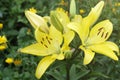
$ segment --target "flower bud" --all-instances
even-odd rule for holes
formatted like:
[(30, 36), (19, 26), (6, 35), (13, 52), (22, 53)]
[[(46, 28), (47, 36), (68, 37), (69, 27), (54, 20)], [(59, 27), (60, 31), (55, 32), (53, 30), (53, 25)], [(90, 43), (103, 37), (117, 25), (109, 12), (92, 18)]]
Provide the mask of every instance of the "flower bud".
[(57, 15), (57, 12), (53, 11), (51, 11), (50, 18), (51, 18), (51, 22), (56, 29), (63, 33), (63, 30), (64, 28)]

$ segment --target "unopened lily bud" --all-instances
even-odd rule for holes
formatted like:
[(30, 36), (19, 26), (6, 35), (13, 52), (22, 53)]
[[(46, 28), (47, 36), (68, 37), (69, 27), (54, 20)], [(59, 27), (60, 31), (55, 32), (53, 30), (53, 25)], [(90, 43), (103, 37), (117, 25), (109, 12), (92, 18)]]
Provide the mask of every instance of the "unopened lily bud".
[(31, 24), (35, 29), (38, 28), (42, 31), (46, 33), (49, 33), (48, 29), (49, 29), (46, 22), (45, 22), (44, 18), (43, 18), (35, 13), (29, 11), (25, 11), (25, 14), (27, 18)]
[(64, 28), (57, 15), (57, 12), (53, 11), (51, 11), (50, 18), (51, 18), (51, 22), (56, 29), (63, 33)]
[(76, 15), (76, 5), (75, 0), (71, 0), (70, 5), (70, 16), (73, 17)]

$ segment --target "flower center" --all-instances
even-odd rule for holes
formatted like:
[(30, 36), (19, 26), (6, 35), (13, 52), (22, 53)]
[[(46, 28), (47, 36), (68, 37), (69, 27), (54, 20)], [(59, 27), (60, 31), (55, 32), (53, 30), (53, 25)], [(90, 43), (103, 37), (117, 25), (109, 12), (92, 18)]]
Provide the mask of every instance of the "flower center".
[(44, 47), (49, 48), (49, 47), (51, 44), (53, 39), (48, 36), (44, 36), (46, 37), (42, 37), (40, 42)]

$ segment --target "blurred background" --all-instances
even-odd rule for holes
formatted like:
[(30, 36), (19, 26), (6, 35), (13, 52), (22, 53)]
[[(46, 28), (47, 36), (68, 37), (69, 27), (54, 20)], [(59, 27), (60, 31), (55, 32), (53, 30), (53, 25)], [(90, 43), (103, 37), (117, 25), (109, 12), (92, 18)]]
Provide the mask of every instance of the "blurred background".
[[(7, 48), (3, 50), (0, 50), (0, 80), (37, 80), (34, 75), (36, 68), (37, 64), (41, 58), (42, 57), (38, 57), (25, 54), (21, 54), (19, 53), (19, 49), (28, 45), (34, 42), (35, 42), (34, 36), (33, 31), (34, 33), (34, 30), (26, 18), (24, 12), (26, 10), (33, 8), (38, 12), (36, 13), (42, 16), (49, 16), (51, 10), (55, 10), (56, 8), (61, 7), (69, 12), (69, 6), (70, 0), (0, 0), (0, 36), (6, 36), (7, 40)], [(105, 56), (104, 56), (97, 54), (96, 55), (92, 63), (86, 66), (82, 65), (83, 58), (82, 56), (75, 59), (70, 63), (72, 63), (72, 67), (70, 69), (70, 80), (120, 80), (120, 61), (116, 62)], [(113, 32), (109, 40), (115, 42), (120, 48), (120, 0), (103, 0), (105, 1), (105, 5), (103, 9), (103, 11), (100, 17), (97, 22), (107, 19), (108, 19), (112, 22), (114, 27)], [(62, 62), (56, 61), (47, 71), (40, 80), (66, 80), (66, 71), (64, 66), (67, 64), (63, 61)], [(83, 17), (87, 16), (91, 9), (91, 7), (93, 7), (101, 0), (76, 0), (77, 10), (77, 14), (81, 14)], [(78, 43), (73, 41), (73, 45), (77, 45)]]

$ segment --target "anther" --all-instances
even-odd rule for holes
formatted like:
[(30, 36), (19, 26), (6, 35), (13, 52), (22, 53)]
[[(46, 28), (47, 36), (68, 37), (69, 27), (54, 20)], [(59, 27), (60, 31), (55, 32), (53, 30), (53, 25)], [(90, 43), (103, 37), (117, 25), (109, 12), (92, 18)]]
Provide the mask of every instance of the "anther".
[(44, 44), (45, 47), (48, 48), (48, 46)]
[(42, 44), (43, 44), (42, 40), (41, 43)]
[(48, 40), (47, 40), (50, 45), (52, 43)]
[(96, 34), (99, 35), (101, 31), (100, 31)]
[(52, 38), (48, 38), (51, 40), (52, 40)]
[(108, 35), (108, 31), (105, 36), (106, 39)]
[(101, 36), (102, 38), (104, 35), (104, 31)]
[(46, 36), (47, 41), (48, 39), (48, 37)]
[(42, 41), (44, 41), (44, 38), (42, 38)]
[(102, 27), (97, 30), (100, 31), (104, 28)]

